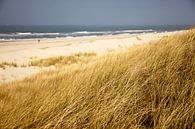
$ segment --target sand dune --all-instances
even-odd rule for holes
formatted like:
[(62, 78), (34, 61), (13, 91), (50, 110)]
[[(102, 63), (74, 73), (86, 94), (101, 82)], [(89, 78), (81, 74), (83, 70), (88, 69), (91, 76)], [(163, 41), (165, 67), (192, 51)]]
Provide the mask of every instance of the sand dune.
[(42, 39), (39, 43), (37, 39), (30, 40), (25, 40), (5, 41), (1, 41), (0, 44), (0, 63), (5, 62), (12, 63), (16, 63), (18, 67), (12, 67), (0, 68), (0, 83), (8, 82), (14, 80), (21, 79), (25, 77), (47, 69), (46, 68), (28, 67), (23, 68), (22, 65), (28, 66), (29, 62), (34, 58), (39, 59), (58, 56), (65, 56), (80, 52), (94, 52), (98, 54), (99, 55), (103, 54), (111, 50), (119, 51), (133, 45), (145, 43), (153, 40), (157, 40), (165, 36), (167, 36), (180, 32), (165, 32), (161, 33), (156, 33), (134, 34), (133, 35), (127, 34), (110, 36), (86, 37), (69, 38), (47, 39)]

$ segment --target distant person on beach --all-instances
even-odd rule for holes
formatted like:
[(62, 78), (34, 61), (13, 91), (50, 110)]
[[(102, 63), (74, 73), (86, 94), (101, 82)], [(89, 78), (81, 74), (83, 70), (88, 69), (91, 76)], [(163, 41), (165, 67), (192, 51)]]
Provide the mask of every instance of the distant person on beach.
[(38, 39), (38, 44), (40, 41), (40, 39)]

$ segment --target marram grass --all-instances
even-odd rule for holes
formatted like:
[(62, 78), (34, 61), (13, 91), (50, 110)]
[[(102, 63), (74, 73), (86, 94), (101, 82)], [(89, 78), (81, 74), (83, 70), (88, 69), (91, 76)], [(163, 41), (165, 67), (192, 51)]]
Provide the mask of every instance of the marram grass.
[(5, 69), (7, 67), (17, 67), (17, 64), (13, 62), (9, 63), (11, 62), (1, 62), (0, 64), (0, 68)]
[(78, 63), (87, 63), (93, 58), (97, 55), (95, 54), (97, 53), (91, 52), (87, 53), (76, 53), (69, 56), (65, 56), (53, 57), (42, 59), (38, 59), (30, 61), (29, 67), (30, 66), (46, 67), (53, 66), (61, 67), (63, 66), (70, 65)]
[(164, 38), (158, 41), (148, 44), (132, 47), (126, 52), (122, 52), (118, 54), (111, 54), (94, 63), (79, 67), (74, 70), (63, 69), (39, 74), (33, 77), (20, 81), (14, 82), (0, 86), (0, 128), (30, 128), (45, 129), (49, 128), (64, 129), (141, 129), (191, 129), (195, 128), (195, 30), (189, 30), (187, 32), (173, 36)]

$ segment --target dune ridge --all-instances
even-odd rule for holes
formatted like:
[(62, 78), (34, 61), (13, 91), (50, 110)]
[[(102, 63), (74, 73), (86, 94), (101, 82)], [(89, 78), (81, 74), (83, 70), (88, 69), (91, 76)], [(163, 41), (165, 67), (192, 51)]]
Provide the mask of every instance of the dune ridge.
[(106, 129), (122, 129), (126, 128), (133, 129), (147, 129), (151, 128), (162, 129), (188, 129), (195, 128), (195, 39), (195, 30), (193, 29), (178, 35), (165, 37), (160, 40), (146, 44), (139, 45), (129, 48), (129, 50), (119, 53), (115, 53), (109, 54), (95, 62), (86, 65), (72, 66), (62, 69), (38, 74), (22, 81), (17, 81), (0, 86), (0, 128), (50, 128), (79, 129), (83, 128)]

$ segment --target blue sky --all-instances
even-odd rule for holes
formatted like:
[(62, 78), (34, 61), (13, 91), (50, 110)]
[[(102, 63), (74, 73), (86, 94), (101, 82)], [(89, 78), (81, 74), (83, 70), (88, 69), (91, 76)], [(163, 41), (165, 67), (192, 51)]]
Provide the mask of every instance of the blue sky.
[(0, 0), (0, 24), (5, 24), (28, 25), (195, 25), (195, 0)]

